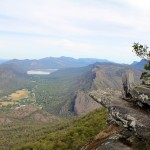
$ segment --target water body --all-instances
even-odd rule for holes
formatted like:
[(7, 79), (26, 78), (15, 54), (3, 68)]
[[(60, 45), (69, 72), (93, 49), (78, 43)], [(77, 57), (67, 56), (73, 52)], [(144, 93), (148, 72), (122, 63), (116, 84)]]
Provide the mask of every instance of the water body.
[(27, 71), (27, 74), (30, 75), (49, 75), (53, 72), (57, 71), (59, 69), (40, 69), (42, 70), (39, 69), (37, 70), (31, 70)]

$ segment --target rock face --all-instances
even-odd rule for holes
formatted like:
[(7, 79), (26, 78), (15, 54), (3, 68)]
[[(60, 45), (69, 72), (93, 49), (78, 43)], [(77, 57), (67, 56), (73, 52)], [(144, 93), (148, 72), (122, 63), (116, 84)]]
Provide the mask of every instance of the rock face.
[(150, 86), (144, 85), (140, 85), (138, 86), (137, 86), (134, 88), (133, 89), (131, 92), (132, 98), (131, 100), (141, 107), (143, 107), (147, 109), (150, 109)]
[(131, 98), (131, 94), (130, 93), (134, 86), (134, 81), (133, 72), (132, 71), (128, 71), (124, 74), (123, 74), (122, 78), (123, 90), (123, 95), (122, 95), (124, 99)]
[[(131, 71), (129, 71), (124, 74), (122, 78), (123, 86), (123, 91), (122, 93), (115, 90), (109, 89), (94, 91), (90, 93), (90, 95), (95, 101), (99, 103), (103, 106), (108, 109), (109, 113), (108, 125), (113, 125), (117, 126), (121, 129), (116, 135), (112, 135), (119, 137), (116, 139), (114, 139), (110, 136), (104, 140), (101, 144), (97, 145), (92, 149), (94, 150), (100, 150), (98, 149), (105, 150), (112, 149), (116, 150), (120, 150), (121, 149), (117, 146), (123, 144), (124, 144), (120, 139), (124, 139), (124, 141), (134, 136), (142, 141), (146, 140), (144, 135), (150, 134), (150, 116), (149, 112), (150, 108), (150, 86), (148, 85), (143, 85), (135, 86), (134, 84), (134, 80), (133, 75)], [(132, 149), (132, 148), (131, 144), (130, 146), (125, 144), (125, 146), (126, 145), (124, 149)]]
[(96, 103), (98, 102), (92, 101), (92, 100), (90, 96), (86, 93), (82, 91), (78, 91), (75, 99), (74, 112), (78, 115), (82, 115), (86, 114), (91, 111), (91, 110), (96, 109), (101, 107), (101, 104)]
[(125, 73), (122, 78), (123, 84), (123, 98), (127, 100), (128, 99), (133, 102), (140, 106), (141, 107), (143, 107), (150, 108), (150, 85), (147, 83), (149, 83), (149, 79), (147, 79), (147, 82), (145, 78), (143, 84), (136, 86), (134, 84), (133, 73), (128, 71), (128, 72)]
[(145, 78), (143, 79), (143, 83), (146, 85), (150, 85), (150, 77)]

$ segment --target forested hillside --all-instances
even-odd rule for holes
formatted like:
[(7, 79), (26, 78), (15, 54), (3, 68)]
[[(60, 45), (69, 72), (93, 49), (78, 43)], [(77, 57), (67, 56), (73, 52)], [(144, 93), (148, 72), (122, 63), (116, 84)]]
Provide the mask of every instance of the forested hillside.
[(106, 120), (108, 116), (107, 110), (103, 109), (99, 109), (101, 110), (96, 110), (90, 113), (83, 117), (69, 121), (70, 120), (65, 120), (58, 123), (56, 122), (49, 124), (38, 124), (33, 122), (29, 124), (29, 123), (24, 124), (23, 122), (19, 124), (20, 123), (15, 122), (14, 124), (7, 126), (0, 126), (0, 149), (4, 149), (25, 150), (29, 149), (40, 150), (70, 150), (68, 149), (75, 150), (80, 149), (85, 143), (92, 139), (97, 134), (101, 131), (106, 128)]

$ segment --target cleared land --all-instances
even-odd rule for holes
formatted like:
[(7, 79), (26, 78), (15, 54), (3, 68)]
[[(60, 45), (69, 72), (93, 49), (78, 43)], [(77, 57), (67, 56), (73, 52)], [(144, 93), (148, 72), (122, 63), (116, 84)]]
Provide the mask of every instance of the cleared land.
[(0, 105), (6, 106), (9, 105), (13, 105), (17, 103), (14, 102), (0, 102)]
[(28, 97), (30, 93), (31, 92), (26, 89), (21, 89), (23, 90), (18, 90), (14, 93), (10, 94), (9, 96), (5, 96), (4, 99), (6, 99), (6, 101), (4, 100), (3, 99), (0, 103), (0, 105), (6, 106), (9, 105), (13, 105), (18, 103), (20, 101), (25, 98), (29, 98)]
[(11, 100), (14, 101), (18, 100), (16, 101), (18, 101), (22, 99), (27, 98), (30, 92), (26, 89), (22, 89), (24, 90), (18, 90), (14, 93), (13, 93), (7, 97)]

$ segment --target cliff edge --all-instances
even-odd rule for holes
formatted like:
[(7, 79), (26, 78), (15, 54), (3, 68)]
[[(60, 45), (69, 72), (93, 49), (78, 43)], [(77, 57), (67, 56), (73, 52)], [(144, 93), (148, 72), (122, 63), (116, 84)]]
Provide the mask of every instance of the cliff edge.
[[(122, 92), (120, 92), (116, 90), (110, 89), (100, 90), (94, 91), (90, 93), (90, 97), (94, 99), (95, 101), (99, 103), (104, 107), (108, 109), (109, 115), (109, 119), (107, 120), (109, 133), (108, 131), (104, 131), (104, 132), (99, 134), (98, 138), (96, 138), (83, 147), (82, 146), (82, 150), (91, 150), (89, 149), (96, 150), (131, 150), (149, 150), (150, 148), (150, 114), (149, 109), (150, 111), (150, 85), (148, 81), (143, 84), (139, 85), (135, 85), (134, 83), (134, 79), (133, 75), (131, 71), (128, 71), (123, 75), (122, 80), (123, 85), (122, 88)], [(111, 132), (115, 130), (115, 132)]]

